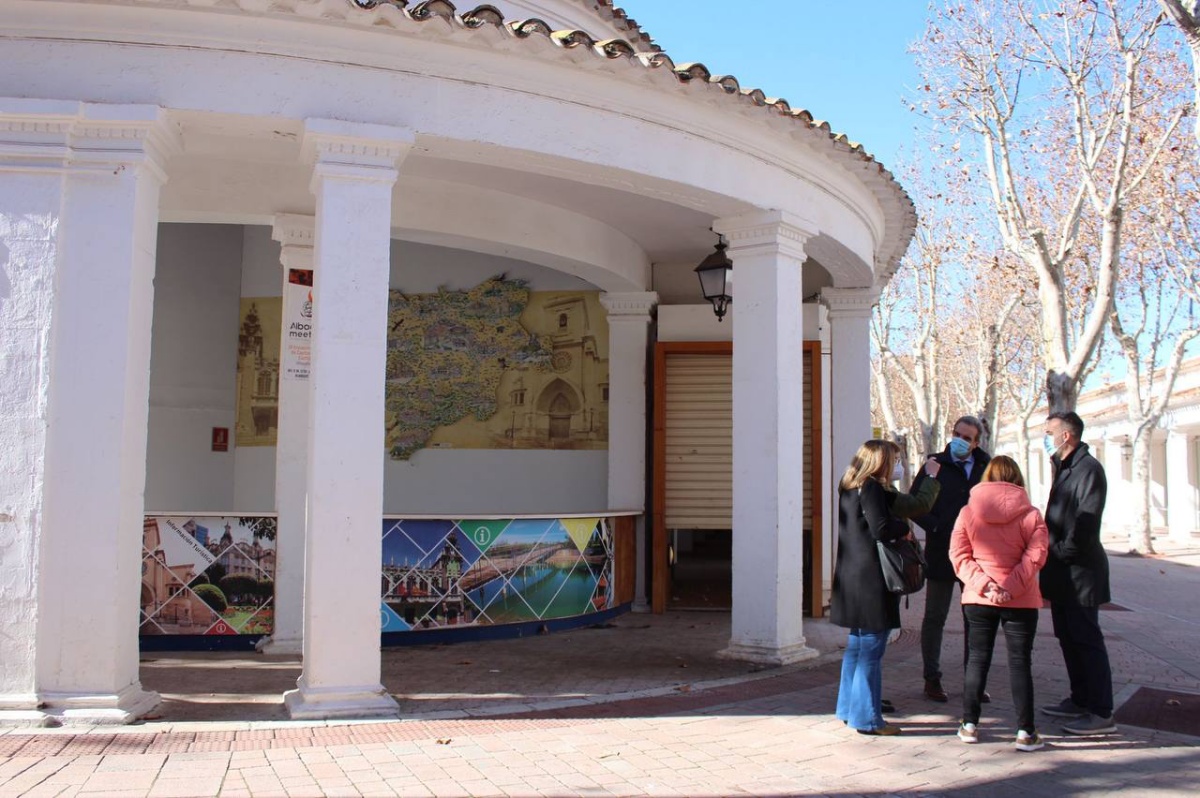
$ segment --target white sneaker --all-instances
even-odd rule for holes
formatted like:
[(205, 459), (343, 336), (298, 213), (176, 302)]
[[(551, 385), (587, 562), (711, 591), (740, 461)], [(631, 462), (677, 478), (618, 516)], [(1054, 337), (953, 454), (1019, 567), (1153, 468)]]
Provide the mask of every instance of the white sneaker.
[(1035, 732), (1028, 732), (1021, 729), (1016, 736), (1015, 745), (1016, 750), (1026, 752), (1036, 751), (1045, 747), (1045, 741)]
[(979, 738), (977, 724), (964, 722), (960, 726), (957, 735), (960, 740), (965, 743), (970, 744), (979, 743)]

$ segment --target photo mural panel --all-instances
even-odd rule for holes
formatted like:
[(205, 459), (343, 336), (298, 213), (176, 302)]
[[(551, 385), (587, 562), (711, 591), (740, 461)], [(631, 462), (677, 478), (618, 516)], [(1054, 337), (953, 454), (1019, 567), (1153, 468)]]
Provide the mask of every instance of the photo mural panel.
[(275, 446), (277, 441), (282, 311), (282, 297), (259, 297), (255, 298), (242, 298), (240, 306), (237, 367), (236, 372), (236, 419), (234, 439), (235, 446)]
[(269, 635), (273, 629), (276, 521), (274, 517), (246, 517), (148, 516), (144, 518), (139, 631), (140, 635)]
[(613, 548), (611, 527), (605, 518), (573, 518), (567, 519), (392, 520), (383, 522), (383, 558), (381, 618), (383, 632), (415, 631), (473, 625), (503, 624), (578, 616), (615, 607), (613, 587)]

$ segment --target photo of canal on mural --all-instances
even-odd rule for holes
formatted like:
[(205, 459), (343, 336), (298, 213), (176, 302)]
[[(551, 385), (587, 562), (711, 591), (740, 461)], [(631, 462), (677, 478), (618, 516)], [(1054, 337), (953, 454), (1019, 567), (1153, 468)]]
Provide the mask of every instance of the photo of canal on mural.
[[(387, 519), (382, 522), (381, 632), (389, 633), (530, 622), (583, 616), (617, 607), (613, 576), (613, 538), (610, 518), (455, 519)], [(144, 518), (140, 634), (144, 638), (197, 638), (189, 647), (212, 648), (200, 639), (239, 637), (250, 642), (273, 631), (277, 521), (274, 516), (220, 517), (153, 515)]]
[(384, 632), (416, 631), (465, 625), (503, 624), (578, 616), (615, 607), (612, 585), (612, 530), (603, 518), (549, 519), (419, 520), (384, 521), (381, 619)]

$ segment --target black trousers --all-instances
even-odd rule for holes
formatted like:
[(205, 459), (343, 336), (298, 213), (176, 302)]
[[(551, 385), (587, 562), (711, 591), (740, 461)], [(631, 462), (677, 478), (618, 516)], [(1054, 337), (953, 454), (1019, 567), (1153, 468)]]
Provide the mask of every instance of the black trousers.
[(1007, 608), (987, 605), (965, 604), (963, 610), (967, 626), (966, 635), (968, 648), (963, 699), (963, 722), (978, 723), (981, 712), (981, 700), (991, 663), (997, 630), (1002, 627), (1005, 635), (1011, 690), (1018, 721), (1018, 729), (1031, 733), (1035, 732), (1033, 683), (1031, 665), (1031, 655), (1038, 623), (1038, 610), (1033, 608)]
[(1112, 678), (1108, 654), (1099, 622), (1099, 608), (1075, 606), (1052, 603), (1051, 612), (1055, 636), (1061, 647), (1070, 683), (1071, 701), (1097, 716), (1110, 717), (1113, 711)]

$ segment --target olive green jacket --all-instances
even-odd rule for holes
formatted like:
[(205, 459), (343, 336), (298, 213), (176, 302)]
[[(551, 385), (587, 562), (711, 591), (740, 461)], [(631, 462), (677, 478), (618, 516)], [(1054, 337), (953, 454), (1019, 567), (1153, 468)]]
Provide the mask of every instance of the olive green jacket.
[(900, 492), (890, 485), (885, 488), (889, 501), (889, 508), (893, 515), (903, 519), (912, 519), (929, 513), (934, 505), (939, 494), (941, 485), (936, 479), (928, 478), (921, 481), (915, 494)]

